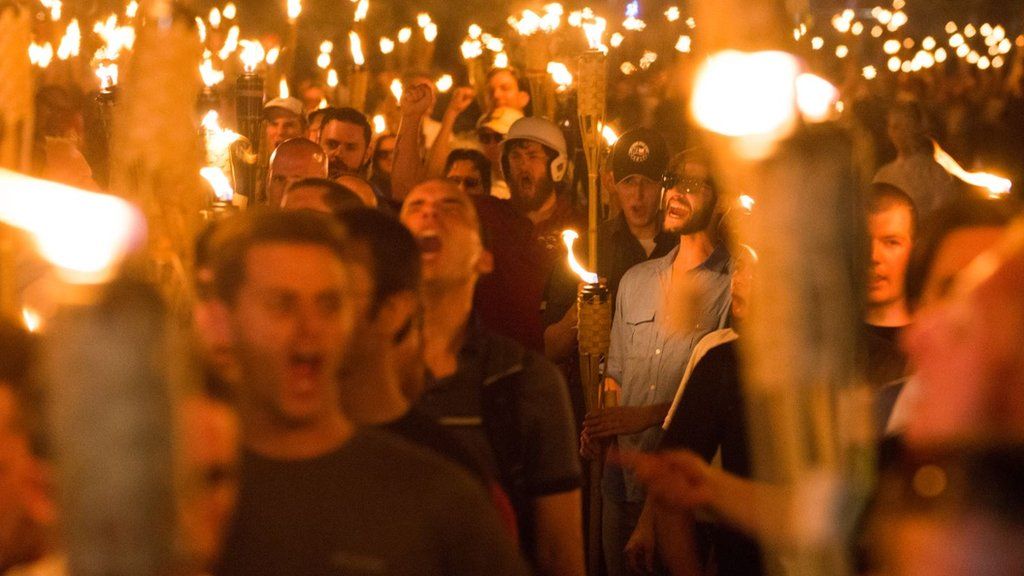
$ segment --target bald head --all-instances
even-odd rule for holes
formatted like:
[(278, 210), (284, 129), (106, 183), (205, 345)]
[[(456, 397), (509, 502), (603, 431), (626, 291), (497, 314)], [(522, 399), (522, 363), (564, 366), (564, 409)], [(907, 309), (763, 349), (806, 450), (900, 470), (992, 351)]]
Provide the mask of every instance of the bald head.
[(347, 174), (343, 174), (335, 179), (334, 181), (355, 193), (367, 207), (375, 208), (378, 207), (378, 202), (372, 186), (364, 179), (358, 176)]
[(271, 207), (280, 207), (286, 189), (291, 183), (307, 178), (325, 178), (327, 174), (327, 156), (319, 145), (305, 138), (293, 138), (280, 144), (271, 155), (268, 173), (267, 196)]

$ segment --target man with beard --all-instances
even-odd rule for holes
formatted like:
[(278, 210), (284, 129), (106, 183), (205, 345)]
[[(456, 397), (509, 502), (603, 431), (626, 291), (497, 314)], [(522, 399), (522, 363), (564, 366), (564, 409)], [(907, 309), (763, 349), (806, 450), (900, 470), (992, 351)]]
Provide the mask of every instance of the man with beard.
[(538, 351), (544, 350), (544, 326), (542, 314), (545, 288), (558, 262), (564, 262), (565, 254), (560, 233), (565, 229), (586, 230), (586, 219), (574, 209), (568, 196), (559, 193), (568, 165), (567, 146), (561, 130), (554, 124), (544, 119), (531, 117), (518, 119), (509, 130), (501, 149), (501, 167), (510, 191), (510, 198), (507, 202), (481, 202), (480, 215), (486, 231), (521, 231), (525, 233), (493, 233), (491, 249), (494, 255), (496, 273), (480, 281), (475, 302), (485, 325)]
[(366, 177), (371, 151), (370, 147), (372, 128), (366, 116), (353, 108), (329, 109), (323, 117), (319, 137), (319, 143), (327, 154), (329, 165), (329, 177), (333, 180), (344, 174), (350, 174)]
[[(621, 209), (618, 215), (601, 225), (598, 234), (598, 252), (600, 256), (596, 272), (606, 283), (613, 297), (617, 294), (619, 283), (626, 271), (643, 261), (667, 255), (678, 243), (678, 237), (661, 231), (660, 218), (661, 184), (670, 158), (664, 139), (655, 131), (644, 128), (637, 128), (626, 133), (616, 142), (609, 160), (613, 193)], [(567, 262), (563, 261), (556, 266), (545, 295), (544, 320), (545, 354), (551, 359), (561, 362), (568, 358), (575, 365), (577, 310), (576, 304), (578, 277), (569, 267)], [(586, 246), (577, 246), (577, 256), (583, 258)]]
[[(665, 180), (663, 230), (679, 236), (678, 247), (662, 258), (646, 261), (630, 269), (621, 280), (615, 308), (605, 382), (606, 393), (619, 396), (619, 406), (606, 408), (586, 415), (580, 449), (587, 456), (595, 456), (604, 442), (613, 441), (621, 451), (649, 451), (655, 448), (662, 434), (661, 426), (673, 399), (695, 345), (704, 335), (726, 325), (730, 296), (729, 254), (715, 235), (717, 193), (710, 179), (709, 163), (692, 155), (681, 155), (673, 159)], [(628, 574), (623, 551), (640, 515), (645, 495), (632, 472), (615, 466), (606, 466), (602, 482), (603, 502), (603, 548), (609, 575)]]

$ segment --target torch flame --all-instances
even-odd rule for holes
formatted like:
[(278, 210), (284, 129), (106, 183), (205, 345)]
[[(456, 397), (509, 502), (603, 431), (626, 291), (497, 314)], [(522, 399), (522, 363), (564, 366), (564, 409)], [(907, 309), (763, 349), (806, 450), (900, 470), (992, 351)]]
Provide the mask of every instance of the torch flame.
[(396, 78), (391, 81), (390, 86), (390, 90), (396, 101), (400, 102), (403, 92), (403, 86), (401, 80)]
[(329, 69), (326, 79), (327, 86), (331, 88), (336, 88), (339, 84), (339, 77), (337, 71), (334, 69)]
[(428, 42), (432, 43), (436, 40), (438, 33), (438, 26), (434, 22), (430, 22), (425, 26), (423, 28), (423, 33), (424, 39)]
[(265, 58), (265, 62), (268, 66), (272, 66), (276, 63), (279, 58), (281, 49), (276, 46), (268, 50)]
[(230, 162), (229, 150), (231, 145), (243, 137), (230, 129), (223, 128), (220, 124), (218, 111), (211, 110), (204, 117), (201, 124), (204, 130), (207, 163), (216, 166), (223, 166)]
[(237, 50), (239, 43), (240, 28), (236, 25), (231, 27), (218, 55), (218, 56), (222, 61), (226, 60), (229, 56)]
[(290, 93), (287, 79), (285, 77), (281, 77), (279, 84), (279, 98), (290, 98)]
[(463, 58), (467, 60), (475, 59), (483, 54), (483, 46), (479, 40), (466, 39), (461, 45), (460, 48)]
[(387, 37), (382, 37), (379, 42), (380, 46), (380, 50), (382, 54), (387, 55), (392, 53), (395, 47), (394, 41)]
[(81, 30), (77, 19), (73, 19), (69, 24), (64, 35), (61, 39), (57, 52), (57, 55), (60, 60), (66, 60), (72, 56), (78, 56), (80, 52), (81, 40)]
[(229, 179), (220, 168), (214, 167), (204, 167), (199, 170), (200, 175), (210, 184), (218, 200), (225, 202), (231, 202), (234, 192)]
[(355, 11), (354, 18), (354, 22), (361, 22), (365, 20), (367, 16), (369, 4), (369, 0), (359, 0)]
[(585, 14), (584, 19), (580, 22), (583, 29), (590, 49), (597, 50), (607, 53), (608, 49), (604, 44), (602, 38), (607, 26), (606, 19), (599, 17)]
[(578, 233), (572, 230), (564, 230), (562, 233), (562, 238), (567, 250), (568, 263), (570, 267), (580, 278), (584, 282), (590, 284), (597, 284), (599, 281), (598, 275), (588, 271), (579, 263), (573, 251), (573, 244), (579, 237)]
[(207, 59), (200, 65), (199, 69), (204, 85), (208, 87), (212, 87), (218, 84), (224, 80), (225, 76), (223, 71), (215, 69), (211, 60)]
[(136, 0), (131, 0), (126, 7), (125, 15), (129, 18), (135, 18), (138, 12), (139, 4)]
[(254, 40), (242, 40), (238, 42), (242, 46), (242, 50), (239, 56), (243, 63), (244, 72), (251, 72), (255, 71), (257, 65), (265, 59), (265, 52), (261, 42)]
[(564, 63), (552, 61), (547, 64), (547, 71), (551, 76), (553, 81), (563, 90), (572, 85), (573, 81), (573, 76)]
[(397, 34), (398, 42), (403, 44), (407, 43), (411, 39), (412, 31), (410, 27), (402, 27)]
[(35, 310), (27, 306), (22, 308), (22, 317), (25, 328), (32, 333), (38, 332), (41, 326), (41, 315)]
[(289, 21), (293, 23), (300, 15), (302, 11), (302, 4), (301, 0), (287, 0), (287, 16)]
[(353, 63), (358, 67), (365, 65), (365, 59), (362, 48), (362, 43), (358, 33), (354, 30), (349, 32), (350, 49), (353, 61)]
[(599, 123), (600, 132), (609, 147), (614, 146), (619, 138), (619, 136), (616, 132), (611, 126), (601, 123)]
[(493, 68), (509, 68), (509, 60), (508, 56), (506, 52), (503, 51), (496, 54), (494, 60), (493, 64)]
[(210, 11), (208, 18), (210, 25), (213, 29), (217, 29), (221, 25), (222, 19), (222, 14), (218, 8), (214, 7)]
[(100, 86), (101, 90), (109, 90), (118, 84), (118, 65), (114, 63), (100, 64), (95, 72), (100, 81)]
[(234, 3), (228, 2), (225, 6), (222, 12), (224, 18), (228, 20), (233, 20), (237, 13), (237, 9)]
[(990, 198), (1000, 198), (1010, 192), (1012, 184), (1010, 180), (986, 173), (976, 172), (968, 172), (960, 166), (958, 162), (940, 147), (938, 143), (933, 141), (935, 161), (949, 173), (967, 184), (987, 189)]
[(40, 4), (50, 11), (50, 19), (55, 22), (60, 20), (62, 16), (62, 2), (59, 0), (40, 0)]
[(207, 28), (205, 22), (202, 18), (197, 16), (195, 17), (195, 21), (197, 28), (200, 41), (201, 44), (205, 44), (207, 37)]
[(53, 59), (54, 53), (51, 43), (46, 43), (41, 45), (34, 42), (29, 46), (29, 57), (32, 64), (42, 68), (47, 68)]
[(125, 253), (140, 245), (145, 235), (145, 220), (138, 209), (124, 200), (111, 195), (88, 192), (56, 183), (28, 177), (8, 170), (0, 169), (0, 220), (25, 231), (33, 236), (41, 254), (58, 268), (68, 281), (86, 283), (101, 282), (108, 279)]
[(423, 12), (418, 14), (416, 18), (418, 27), (425, 28), (428, 24), (432, 22), (431, 16), (427, 13)]
[(373, 117), (372, 122), (374, 129), (374, 133), (379, 134), (384, 134), (387, 130), (387, 124), (385, 116), (381, 114), (378, 114)]
[(435, 84), (438, 92), (442, 93), (446, 93), (452, 88), (454, 84), (454, 80), (450, 74), (444, 74), (437, 80)]

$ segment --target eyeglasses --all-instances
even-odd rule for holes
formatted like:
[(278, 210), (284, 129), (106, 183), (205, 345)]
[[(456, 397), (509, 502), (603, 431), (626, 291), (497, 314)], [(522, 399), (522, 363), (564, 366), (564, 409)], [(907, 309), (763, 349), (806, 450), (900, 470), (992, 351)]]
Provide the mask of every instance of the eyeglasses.
[(504, 135), (491, 131), (482, 131), (478, 133), (478, 139), (484, 144), (495, 144), (499, 143), (504, 139)]
[(662, 178), (661, 185), (663, 190), (667, 190), (675, 188), (680, 192), (684, 193), (694, 193), (699, 191), (705, 187), (710, 187), (709, 183), (703, 179), (683, 176), (669, 172), (664, 174)]

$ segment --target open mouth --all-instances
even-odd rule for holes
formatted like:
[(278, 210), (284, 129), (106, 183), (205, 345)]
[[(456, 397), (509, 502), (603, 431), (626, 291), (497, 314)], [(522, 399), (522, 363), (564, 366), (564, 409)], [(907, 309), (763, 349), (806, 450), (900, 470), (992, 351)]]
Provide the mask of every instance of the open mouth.
[(433, 235), (424, 235), (417, 239), (422, 254), (433, 254), (439, 252), (441, 248), (441, 240), (439, 236)]
[(290, 355), (289, 362), (290, 369), (300, 380), (312, 380), (318, 377), (322, 371), (324, 363), (324, 359), (321, 354), (308, 352), (296, 352)]
[(672, 203), (668, 205), (667, 214), (673, 217), (678, 219), (682, 219), (686, 217), (689, 213), (689, 209), (680, 204)]

